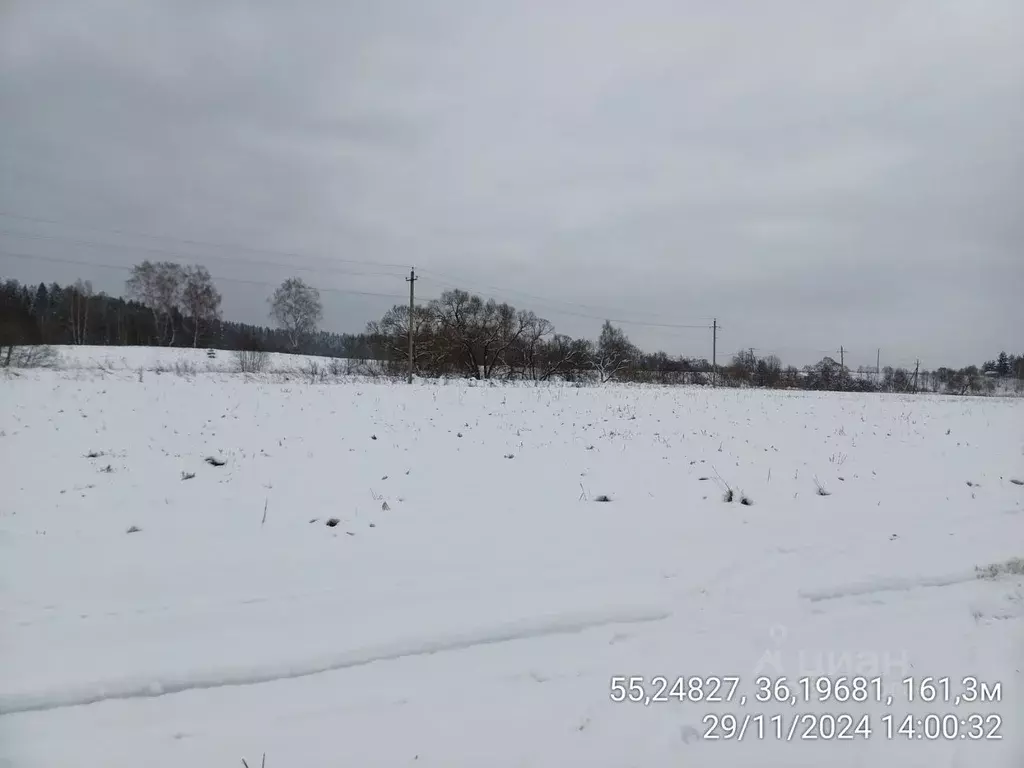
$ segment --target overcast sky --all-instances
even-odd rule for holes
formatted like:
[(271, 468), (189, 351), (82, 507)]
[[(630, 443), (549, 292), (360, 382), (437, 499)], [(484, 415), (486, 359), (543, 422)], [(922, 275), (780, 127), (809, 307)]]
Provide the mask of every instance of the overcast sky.
[[(0, 228), (0, 275), (25, 281), (91, 279), (98, 290), (121, 294), (128, 266), (145, 258), (205, 263), (219, 280), (227, 318), (265, 323), (271, 285), (296, 273), (322, 289), (327, 330), (357, 331), (406, 293), (407, 266), (423, 270), (416, 291), (426, 299), (454, 284), (534, 310), (568, 333), (596, 337), (602, 317), (620, 320), (633, 341), (678, 355), (711, 356), (710, 330), (657, 326), (722, 324), (719, 359), (748, 346), (800, 365), (847, 347), (849, 364), (881, 364), (963, 365), (1024, 349), (1024, 4), (1018, 0), (770, 0), (515, 0), (232, 2), (224, 0), (0, 0), (0, 213)], [(162, 235), (160, 241), (111, 230)], [(222, 249), (183, 240), (233, 245)]]

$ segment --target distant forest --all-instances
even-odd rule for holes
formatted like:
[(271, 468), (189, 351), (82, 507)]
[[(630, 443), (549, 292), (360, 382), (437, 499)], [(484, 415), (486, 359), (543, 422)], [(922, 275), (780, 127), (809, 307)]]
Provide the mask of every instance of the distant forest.
[[(759, 357), (745, 350), (720, 363), (714, 372), (710, 361), (639, 350), (621, 329), (606, 320), (596, 341), (557, 334), (553, 325), (536, 314), (454, 289), (413, 310), (414, 363), (417, 375), (540, 380), (641, 382), (859, 391), (926, 391), (979, 395), (996, 391), (1023, 391), (1024, 356), (1002, 352), (980, 366), (916, 371), (899, 368), (849, 370), (830, 357), (801, 369), (785, 365), (775, 356)], [(363, 333), (341, 334), (318, 329), (322, 313), (318, 291), (298, 278), (287, 279), (268, 300), (277, 328), (223, 320), (220, 311), (221, 296), (205, 268), (146, 262), (134, 267), (123, 298), (94, 292), (89, 282), (29, 286), (11, 278), (0, 283), (0, 366), (11, 365), (13, 349), (44, 345), (169, 346), (257, 352), (276, 352), (380, 362), (376, 369), (399, 375), (408, 368), (409, 307), (396, 304), (379, 319), (368, 323)]]

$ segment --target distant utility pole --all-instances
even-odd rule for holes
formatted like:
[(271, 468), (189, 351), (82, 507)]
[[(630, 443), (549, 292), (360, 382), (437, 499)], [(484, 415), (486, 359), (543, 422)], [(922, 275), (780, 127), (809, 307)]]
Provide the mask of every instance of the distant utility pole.
[(878, 348), (876, 352), (876, 377), (880, 376), (880, 348)]
[(843, 346), (841, 345), (839, 352), (840, 356), (840, 360), (841, 370), (845, 367), (845, 351)]
[(913, 383), (915, 394), (918, 390), (918, 379), (920, 363), (919, 358), (915, 364), (915, 369)]
[(717, 387), (717, 363), (716, 359), (717, 337), (718, 328), (717, 323), (717, 317), (713, 321), (713, 356), (712, 363), (713, 367), (712, 374), (712, 385)]
[(408, 326), (408, 345), (409, 349), (408, 372), (408, 383), (411, 384), (413, 380), (414, 366), (414, 285), (417, 279), (414, 268), (411, 268), (409, 277), (405, 278), (410, 286), (409, 313)]

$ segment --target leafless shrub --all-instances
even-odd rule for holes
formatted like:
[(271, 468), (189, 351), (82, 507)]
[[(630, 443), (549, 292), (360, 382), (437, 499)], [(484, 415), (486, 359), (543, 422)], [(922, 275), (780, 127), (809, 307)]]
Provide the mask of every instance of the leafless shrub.
[(812, 479), (816, 487), (816, 491), (817, 495), (822, 496), (827, 496), (831, 495), (831, 492), (824, 488), (824, 487), (818, 480), (816, 476)]
[[(261, 768), (265, 768), (265, 752), (262, 757), (261, 764)], [(241, 759), (242, 763), (244, 767), (245, 768), (249, 768), (248, 764), (244, 758)]]
[(269, 364), (269, 355), (265, 351), (259, 350), (238, 350), (236, 353), (236, 365), (239, 372), (256, 374), (265, 372)]
[(732, 503), (735, 497), (735, 493), (730, 484), (726, 481), (724, 479), (718, 471), (716, 467), (711, 467), (725, 491), (723, 495), (723, 502)]
[(323, 380), (325, 378), (326, 372), (319, 361), (315, 359), (308, 359), (303, 366), (303, 373), (309, 378), (309, 383), (313, 384)]
[(348, 371), (347, 362), (344, 358), (331, 358), (328, 364), (328, 370), (331, 375), (337, 377), (346, 375)]
[(53, 368), (58, 366), (62, 360), (58, 351), (49, 346), (41, 345), (20, 346), (8, 345), (0, 357), (0, 367), (7, 368)]
[(106, 465), (108, 466), (102, 468), (100, 471), (104, 473), (111, 473), (115, 472), (111, 464)]
[(180, 376), (194, 376), (197, 372), (197, 368), (194, 362), (187, 360), (180, 360), (175, 362), (174, 367), (174, 372)]
[(97, 458), (106, 454), (102, 451), (96, 451), (94, 450), (87, 453), (86, 456), (88, 458)]
[(991, 564), (987, 566), (975, 568), (977, 578), (982, 579), (993, 580), (1005, 575), (1024, 576), (1024, 558), (1012, 558), (1004, 562)]

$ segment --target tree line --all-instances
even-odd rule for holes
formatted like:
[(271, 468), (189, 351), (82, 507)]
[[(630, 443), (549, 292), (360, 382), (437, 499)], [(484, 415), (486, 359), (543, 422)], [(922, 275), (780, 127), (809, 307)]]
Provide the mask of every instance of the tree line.
[(94, 291), (90, 282), (29, 286), (10, 278), (0, 283), (0, 366), (15, 347), (39, 345), (109, 345), (185, 346), (244, 351), (279, 352), (378, 361), (384, 370), (397, 375), (406, 371), (409, 359), (409, 332), (412, 325), (414, 370), (421, 376), (456, 376), (487, 379), (648, 382), (666, 384), (696, 383), (781, 388), (904, 391), (943, 391), (965, 394), (990, 390), (998, 378), (1021, 378), (1024, 357), (1003, 352), (983, 366), (915, 373), (900, 368), (853, 372), (828, 357), (809, 367), (784, 366), (775, 355), (759, 357), (746, 350), (714, 369), (709, 360), (642, 351), (620, 328), (605, 320), (597, 339), (575, 338), (557, 332), (552, 323), (530, 311), (454, 288), (412, 310), (399, 303), (368, 324), (362, 333), (339, 334), (320, 330), (323, 313), (319, 291), (298, 277), (286, 279), (268, 298), (268, 327), (225, 320), (221, 314), (222, 297), (205, 266), (145, 261), (132, 268), (122, 297)]

